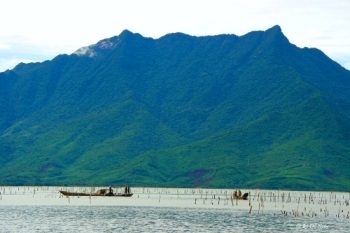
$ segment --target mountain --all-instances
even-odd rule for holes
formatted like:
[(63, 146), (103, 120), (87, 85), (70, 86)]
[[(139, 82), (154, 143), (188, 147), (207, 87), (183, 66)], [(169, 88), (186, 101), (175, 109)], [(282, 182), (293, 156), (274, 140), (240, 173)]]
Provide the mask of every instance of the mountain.
[(13, 69), (0, 73), (0, 184), (5, 185), (122, 185), (140, 186), (291, 189), (310, 190), (350, 190), (350, 172), (346, 165), (350, 163), (350, 72), (329, 58), (320, 50), (313, 48), (299, 48), (288, 41), (278, 25), (264, 31), (254, 31), (242, 36), (230, 35), (203, 36), (197, 37), (179, 33), (168, 34), (158, 39), (147, 38), (126, 30), (119, 35), (80, 49), (70, 55), (59, 55), (52, 60), (40, 63), (20, 64)]

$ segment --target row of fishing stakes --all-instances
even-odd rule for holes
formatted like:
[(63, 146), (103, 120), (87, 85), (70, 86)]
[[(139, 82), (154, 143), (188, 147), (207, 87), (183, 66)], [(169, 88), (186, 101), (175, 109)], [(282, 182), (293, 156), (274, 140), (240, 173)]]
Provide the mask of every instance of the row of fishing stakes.
[[(297, 196), (294, 192), (293, 198), (294, 196), (295, 201), (297, 204), (297, 209), (292, 209), (291, 213), (282, 209), (281, 212), (284, 216), (291, 215), (295, 217), (305, 216), (310, 217), (317, 217), (317, 212), (311, 208), (308, 212), (305, 206), (303, 211), (299, 211), (299, 207), (301, 203), (301, 196)], [(337, 198), (336, 195), (331, 193), (329, 196), (329, 202), (334, 201), (334, 205), (339, 205), (338, 212), (335, 217), (339, 218), (341, 217), (349, 219), (350, 211), (344, 212), (345, 211), (340, 209), (342, 205), (348, 207), (349, 207), (350, 197), (350, 193), (348, 199), (345, 199), (345, 196), (342, 197), (344, 201), (342, 203), (341, 199)], [(308, 197), (304, 193), (304, 203), (311, 205), (315, 205), (316, 193), (310, 193)], [(292, 197), (289, 192), (287, 197), (285, 193), (280, 194), (282, 201), (282, 206), (284, 209), (284, 203), (288, 203), (292, 202)], [(260, 207), (262, 207), (262, 212), (263, 214), (264, 201), (266, 198), (265, 194), (259, 198), (259, 194), (258, 193), (259, 206), (258, 215), (260, 212)], [(319, 198), (318, 205), (326, 205), (327, 203), (327, 199), (325, 198), (319, 192)], [(320, 208), (320, 213), (326, 217), (330, 215), (327, 205), (324, 209)], [(270, 193), (269, 198), (270, 196), (270, 202), (273, 201), (276, 208), (276, 201), (277, 199), (275, 193)], [(250, 203), (249, 204), (250, 208), (249, 213), (251, 213), (252, 207)]]
[[(258, 214), (264, 214), (265, 201), (266, 202), (274, 203), (274, 207), (277, 208), (277, 204), (280, 200), (283, 208), (285, 208), (285, 204), (292, 203), (294, 201), (297, 205), (296, 209), (292, 209), (291, 211), (281, 210), (281, 213), (286, 216), (290, 215), (296, 217), (306, 216), (307, 217), (317, 217), (318, 215), (316, 211), (311, 208), (308, 211), (305, 206), (303, 210), (299, 210), (299, 207), (302, 203), (310, 205), (315, 205), (316, 193), (311, 192), (307, 194), (306, 193), (298, 195), (295, 193), (291, 194), (291, 192), (283, 192), (277, 191), (277, 193), (270, 191), (258, 192), (260, 191), (255, 191), (255, 195), (251, 196), (250, 191), (247, 201), (235, 199), (231, 198), (233, 191), (229, 191), (225, 190), (220, 192), (200, 189), (184, 190), (182, 194), (179, 189), (171, 189), (157, 188), (152, 192), (152, 188), (144, 188), (142, 193), (146, 193), (149, 199), (152, 193), (158, 193), (158, 203), (161, 200), (162, 194), (166, 197), (168, 195), (172, 195), (178, 198), (185, 196), (194, 196), (194, 204), (197, 205), (199, 200), (201, 200), (204, 206), (209, 201), (209, 205), (220, 205), (220, 201), (224, 205), (231, 203), (232, 206), (238, 206), (238, 203), (242, 201), (242, 206), (248, 201), (249, 209), (249, 213), (252, 213), (253, 208), (252, 201), (257, 200)], [(329, 194), (329, 201), (334, 201), (334, 204), (342, 205), (341, 200), (337, 199), (336, 194)], [(320, 208), (320, 216), (322, 215), (328, 217), (330, 213), (326, 205), (324, 209)], [(317, 204), (322, 205), (320, 204), (327, 205), (327, 200), (319, 193), (319, 200)], [(350, 194), (348, 200), (343, 196), (344, 201), (343, 205), (349, 206)], [(338, 214), (335, 216), (339, 218), (344, 211), (339, 209)], [(349, 218), (349, 211), (342, 217)]]
[[(195, 188), (197, 189), (167, 188), (136, 187), (132, 189), (134, 194), (133, 198), (149, 198), (149, 204), (154, 200), (159, 203), (163, 200), (167, 201), (172, 200), (177, 200), (177, 203), (191, 203), (195, 205), (206, 206), (221, 207), (230, 208), (230, 206), (245, 210), (250, 214), (266, 214), (267, 210), (274, 214), (283, 214), (284, 216), (303, 217), (329, 217), (349, 219), (350, 203), (350, 193), (319, 192), (268, 190), (259, 190), (243, 191), (249, 193), (248, 200), (238, 200), (232, 198), (233, 189), (207, 189)], [(35, 198), (55, 198), (60, 197), (58, 190), (66, 190), (90, 193), (98, 187), (60, 187), (38, 186), (24, 186), (14, 187), (0, 187), (0, 204), (13, 195), (18, 196), (23, 196)], [(72, 204), (76, 203), (74, 197), (69, 197), (66, 203)], [(95, 198), (89, 197), (85, 200), (90, 204)]]

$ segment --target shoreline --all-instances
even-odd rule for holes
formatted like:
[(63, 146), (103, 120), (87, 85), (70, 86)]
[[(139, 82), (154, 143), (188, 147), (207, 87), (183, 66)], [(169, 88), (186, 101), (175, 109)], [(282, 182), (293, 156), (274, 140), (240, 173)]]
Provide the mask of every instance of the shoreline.
[[(301, 217), (329, 217), (350, 219), (350, 192), (307, 191), (241, 189), (242, 194), (249, 193), (248, 200), (240, 200), (232, 199), (231, 196), (236, 189), (215, 189), (193, 188), (168, 188), (146, 187), (131, 187), (132, 197), (84, 196), (75, 196), (65, 197), (60, 194), (59, 190), (78, 192), (90, 193), (106, 187), (70, 187), (48, 186), (0, 186), (0, 206), (19, 206), (23, 205), (42, 206), (58, 205), (63, 206), (126, 206), (196, 208), (213, 208), (239, 210), (245, 211), (249, 214), (281, 214), (286, 216)], [(115, 192), (123, 192), (124, 187), (112, 187)]]

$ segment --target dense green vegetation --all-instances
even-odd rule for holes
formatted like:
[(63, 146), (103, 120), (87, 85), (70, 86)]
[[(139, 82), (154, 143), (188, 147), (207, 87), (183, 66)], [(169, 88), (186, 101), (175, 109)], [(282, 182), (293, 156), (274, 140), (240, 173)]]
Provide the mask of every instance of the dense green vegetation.
[(19, 64), (15, 69), (0, 73), (0, 185), (132, 185), (155, 186), (251, 188), (334, 190), (350, 190), (350, 171), (347, 167), (350, 163), (350, 72), (331, 60), (319, 50), (296, 47), (283, 35), (278, 25), (266, 31), (252, 32), (240, 37), (233, 35), (195, 37), (179, 33), (170, 34), (158, 39), (145, 38), (140, 35), (125, 31), (118, 36), (101, 41), (89, 47), (90, 53), (84, 54), (60, 55), (52, 60), (41, 63)]

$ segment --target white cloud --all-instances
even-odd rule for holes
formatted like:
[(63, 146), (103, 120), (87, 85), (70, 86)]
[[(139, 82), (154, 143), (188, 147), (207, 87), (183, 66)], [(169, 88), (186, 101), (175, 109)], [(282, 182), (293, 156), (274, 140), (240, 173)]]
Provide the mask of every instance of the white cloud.
[(36, 62), (36, 60), (32, 60), (22, 59), (10, 58), (12, 59), (0, 59), (0, 72), (1, 72), (12, 69), (17, 65), (20, 63), (27, 63)]
[[(292, 43), (300, 47), (317, 47), (329, 55), (341, 50), (345, 57), (340, 61), (345, 62), (350, 52), (350, 46), (344, 42), (350, 41), (350, 32), (348, 28), (350, 4), (349, 0), (307, 0), (215, 0), (175, 0), (130, 0), (126, 1), (106, 0), (30, 0), (12, 0), (3, 2), (1, 6), (2, 10), (0, 17), (0, 49), (7, 49), (16, 53), (20, 50), (22, 54), (29, 54), (50, 57), (64, 53), (70, 54), (82, 47), (94, 44), (98, 41), (118, 34), (125, 29), (142, 34), (143, 36), (157, 38), (171, 32), (181, 32), (193, 35), (199, 35), (231, 34), (242, 35), (254, 30), (265, 30), (277, 24), (281, 26), (284, 33)], [(1, 38), (18, 38), (3, 43)]]
[(9, 50), (10, 48), (7, 44), (3, 43), (0, 41), (0, 50)]
[(0, 72), (10, 69), (14, 68), (18, 64), (22, 62), (25, 63), (36, 62), (40, 62), (46, 60), (51, 59), (58, 54), (56, 50), (37, 44), (25, 37), (21, 36), (2, 36), (0, 39), (0, 54), (1, 52), (0, 61)]
[(347, 60), (342, 63), (342, 66), (348, 70), (350, 71), (350, 56)]

